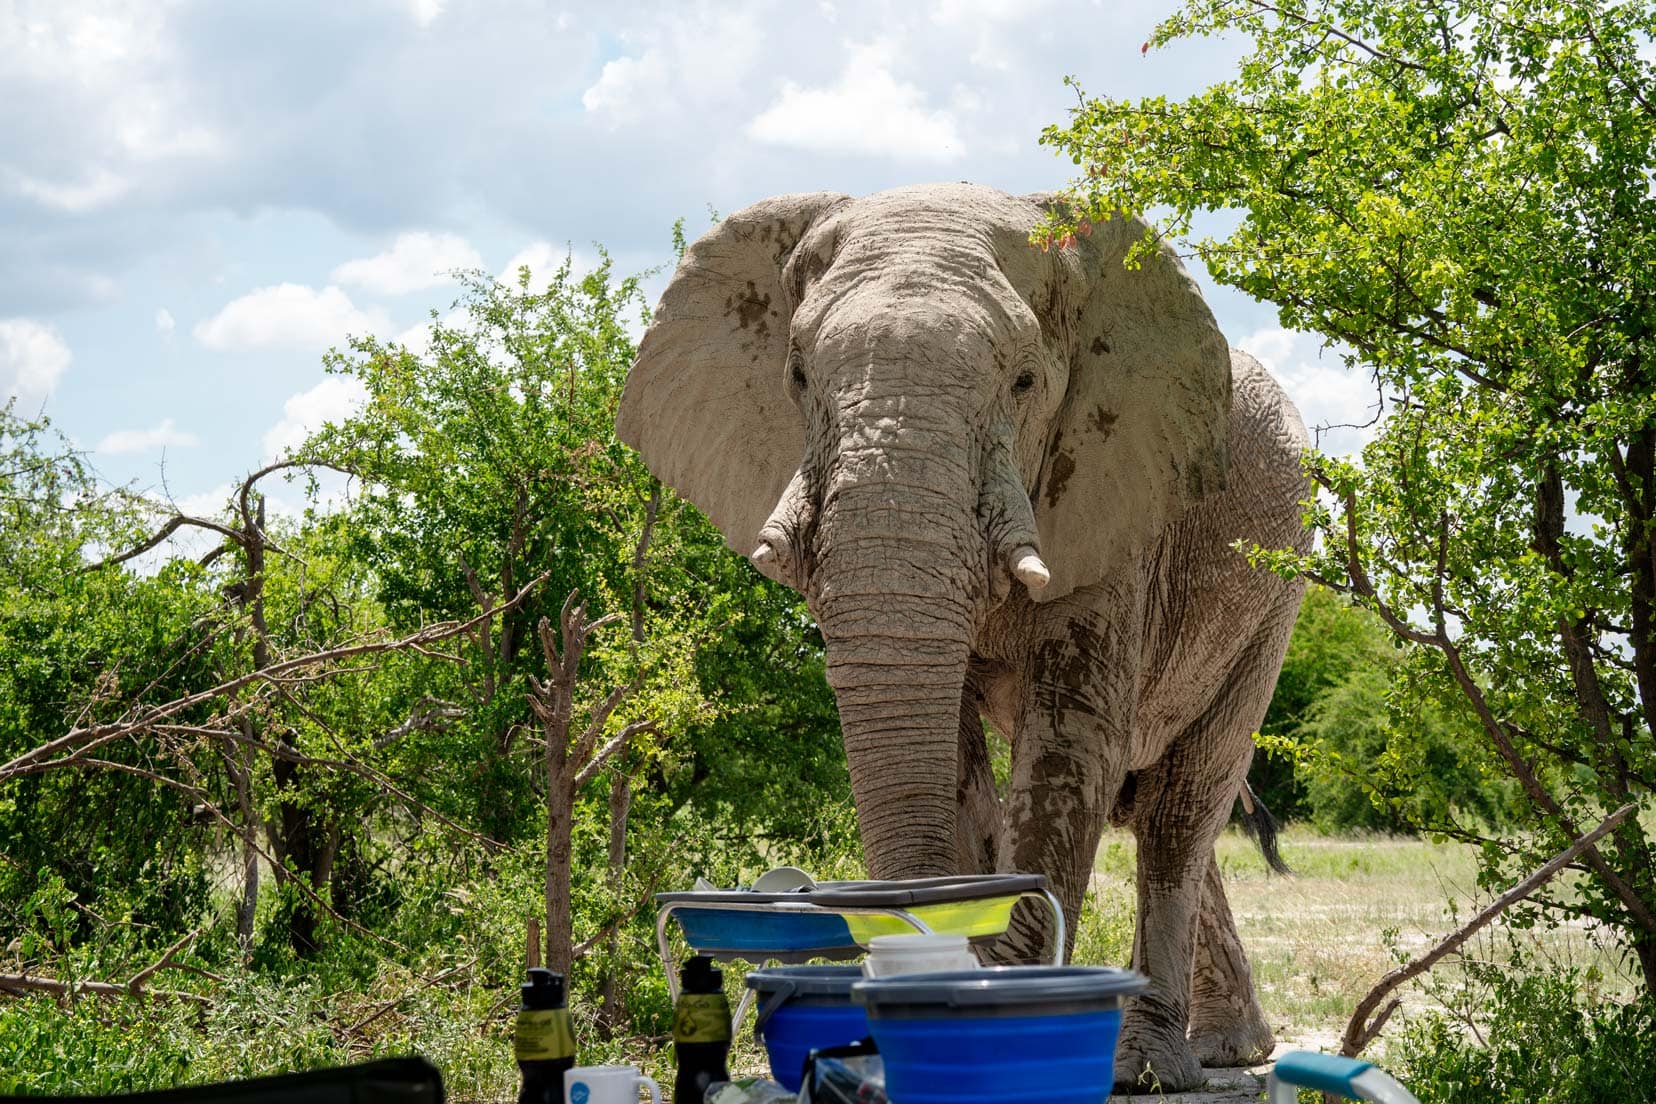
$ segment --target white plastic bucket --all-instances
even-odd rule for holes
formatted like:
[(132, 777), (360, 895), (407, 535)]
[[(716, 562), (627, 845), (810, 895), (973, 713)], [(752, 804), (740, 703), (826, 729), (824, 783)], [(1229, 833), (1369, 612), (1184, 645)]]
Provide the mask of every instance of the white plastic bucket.
[(946, 972), (976, 969), (980, 965), (970, 949), (967, 937), (959, 935), (917, 933), (876, 936), (869, 941), (869, 953), (863, 965), (863, 971), (866, 977), (886, 977), (903, 974)]

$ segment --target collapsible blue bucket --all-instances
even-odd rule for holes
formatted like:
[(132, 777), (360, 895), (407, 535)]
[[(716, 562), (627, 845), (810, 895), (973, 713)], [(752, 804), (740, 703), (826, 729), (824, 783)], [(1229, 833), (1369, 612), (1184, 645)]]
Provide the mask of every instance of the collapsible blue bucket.
[(860, 965), (840, 966), (790, 966), (752, 971), (745, 976), (746, 986), (756, 992), (759, 1002), (755, 1032), (765, 1044), (772, 1076), (790, 1092), (800, 1091), (804, 1061), (812, 1049), (846, 1045), (868, 1037), (868, 1020), (863, 1008), (851, 1001), (851, 987), (864, 979)]
[(1148, 983), (1140, 974), (1112, 968), (1025, 966), (868, 979), (852, 986), (852, 998), (867, 1009), (869, 1028), (883, 1058), (888, 1097), (903, 1104), (968, 1104), (979, 1101), (1001, 1104), (1103, 1104), (1113, 1085), (1115, 1052), (1125, 998), (1144, 991)]

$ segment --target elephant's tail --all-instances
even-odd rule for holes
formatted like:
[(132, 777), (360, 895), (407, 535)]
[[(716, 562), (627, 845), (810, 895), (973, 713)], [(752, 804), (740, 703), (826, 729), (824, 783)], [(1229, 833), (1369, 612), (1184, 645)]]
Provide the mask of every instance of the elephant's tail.
[(1277, 846), (1278, 825), (1270, 812), (1244, 779), (1238, 796), (1242, 807), (1242, 824), (1245, 832), (1254, 840), (1269, 868), (1279, 874), (1290, 875), (1294, 872), (1282, 859)]

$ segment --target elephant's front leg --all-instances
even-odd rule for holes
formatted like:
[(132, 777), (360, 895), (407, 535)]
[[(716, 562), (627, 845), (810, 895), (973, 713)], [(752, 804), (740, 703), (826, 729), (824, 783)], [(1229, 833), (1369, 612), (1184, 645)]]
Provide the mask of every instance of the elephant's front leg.
[[(1125, 778), (1136, 699), (1137, 616), (1105, 617), (1087, 614), (1060, 621), (1060, 631), (1045, 634), (1032, 650), (1012, 738), (1012, 774), (1005, 806), (1006, 830), (1000, 870), (1043, 873), (1064, 910), (1067, 935), (1064, 958), (1070, 955), (1103, 828)], [(1007, 936), (995, 950), (998, 960), (1017, 962), (1049, 962), (1051, 950), (1050, 918), (1046, 908), (1020, 905)]]

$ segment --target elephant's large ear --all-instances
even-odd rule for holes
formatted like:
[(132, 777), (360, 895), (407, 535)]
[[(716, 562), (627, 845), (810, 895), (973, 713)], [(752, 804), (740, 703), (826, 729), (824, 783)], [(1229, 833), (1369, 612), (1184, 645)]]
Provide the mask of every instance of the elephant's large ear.
[(1172, 250), (1163, 245), (1130, 270), (1122, 262), (1131, 245), (1142, 238), (1146, 227), (1137, 218), (1117, 218), (1097, 227), (1060, 261), (1080, 283), (1079, 302), (1072, 307), (1069, 388), (1054, 423), (1033, 502), (1042, 553), (1053, 579), (1038, 598), (1045, 602), (1130, 567), (1137, 555), (1196, 502), (1224, 486), (1231, 383), (1228, 347), (1197, 287)]
[(689, 247), (662, 297), (625, 384), (616, 422), (617, 436), (640, 452), (653, 473), (705, 511), (737, 551), (750, 554), (758, 531), (797, 468), (804, 452), (803, 422), (785, 391), (785, 371), (792, 307), (782, 281), (783, 266), (811, 224), (847, 197), (830, 192), (781, 196), (754, 204), (728, 217)]

